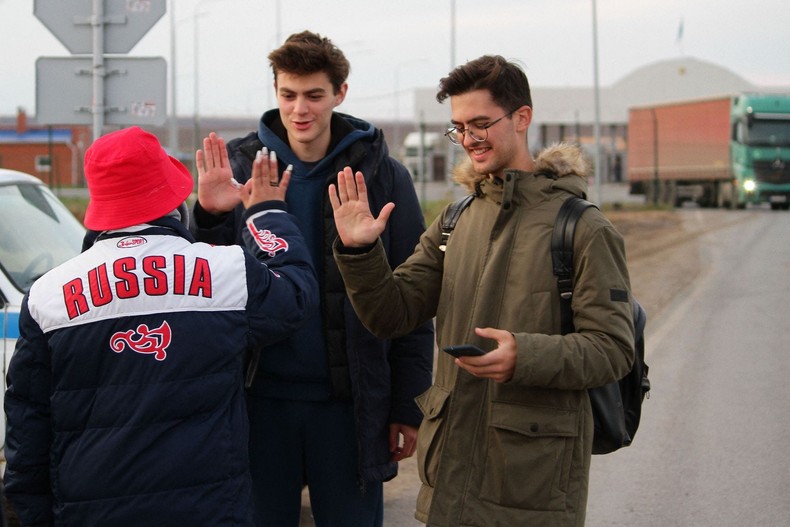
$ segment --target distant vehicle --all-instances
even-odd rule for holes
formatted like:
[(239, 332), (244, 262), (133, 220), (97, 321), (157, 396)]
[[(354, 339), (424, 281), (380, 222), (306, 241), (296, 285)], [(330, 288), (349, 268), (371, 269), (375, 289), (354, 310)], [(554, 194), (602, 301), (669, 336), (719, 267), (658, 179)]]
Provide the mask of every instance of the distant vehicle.
[(744, 93), (738, 95), (637, 107), (629, 109), (627, 175), (633, 193), (644, 193), (648, 202), (668, 203), (677, 206), (686, 201), (694, 201), (705, 208), (725, 206), (743, 208), (748, 204), (770, 203), (773, 209), (788, 209), (790, 205), (790, 94), (768, 93)]
[(402, 156), (403, 162), (411, 174), (415, 182), (439, 181), (445, 179), (445, 174), (447, 142), (441, 134), (434, 132), (410, 132), (406, 137), (402, 146)]
[[(51, 269), (78, 254), (81, 250), (85, 229), (56, 196), (36, 177), (17, 171), (0, 169), (0, 334), (3, 357), (2, 388), (0, 395), (0, 406), (3, 401), (6, 387), (5, 383), (7, 368), (19, 334), (18, 325), (21, 303), (24, 295), (38, 278)], [(5, 413), (0, 410), (0, 437), (4, 447), (5, 433)]]

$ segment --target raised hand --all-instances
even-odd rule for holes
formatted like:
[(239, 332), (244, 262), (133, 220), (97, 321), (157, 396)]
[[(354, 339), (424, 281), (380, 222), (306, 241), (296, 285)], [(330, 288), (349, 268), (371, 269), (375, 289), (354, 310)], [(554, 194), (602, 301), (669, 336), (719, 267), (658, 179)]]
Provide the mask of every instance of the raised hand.
[(292, 171), (292, 165), (289, 164), (283, 174), (282, 179), (278, 181), (278, 165), (275, 151), (268, 152), (265, 148), (258, 152), (252, 166), (252, 172), (250, 180), (246, 182), (241, 192), (242, 200), (245, 208), (264, 201), (273, 200), (285, 201), (286, 194)]
[(242, 186), (233, 177), (224, 140), (212, 132), (203, 141), (203, 150), (196, 150), (196, 163), (198, 174), (198, 200), (202, 208), (212, 214), (219, 215), (233, 210), (242, 200), (241, 192)]
[(348, 247), (361, 247), (374, 243), (385, 228), (388, 219), (395, 206), (393, 202), (387, 203), (380, 212), (378, 218), (374, 218), (370, 210), (364, 178), (362, 173), (358, 172), (354, 175), (351, 167), (346, 167), (343, 171), (338, 173), (337, 189), (334, 184), (329, 186), (329, 197), (334, 213), (335, 222), (339, 237), (344, 245)]

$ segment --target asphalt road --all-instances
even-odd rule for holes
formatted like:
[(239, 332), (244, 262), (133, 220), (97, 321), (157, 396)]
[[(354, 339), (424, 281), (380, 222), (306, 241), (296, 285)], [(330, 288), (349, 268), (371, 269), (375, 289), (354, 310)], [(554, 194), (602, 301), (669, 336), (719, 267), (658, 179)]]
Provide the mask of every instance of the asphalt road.
[(587, 527), (748, 526), (785, 526), (790, 520), (790, 464), (786, 440), (790, 433), (790, 356), (788, 352), (788, 307), (790, 260), (790, 213), (764, 209), (741, 211), (685, 209), (680, 212), (686, 232), (685, 241), (664, 245), (663, 262), (697, 261), (699, 265), (685, 287), (648, 322), (647, 355), (652, 385), (651, 398), (644, 403), (642, 422), (632, 447), (612, 454), (593, 457)]

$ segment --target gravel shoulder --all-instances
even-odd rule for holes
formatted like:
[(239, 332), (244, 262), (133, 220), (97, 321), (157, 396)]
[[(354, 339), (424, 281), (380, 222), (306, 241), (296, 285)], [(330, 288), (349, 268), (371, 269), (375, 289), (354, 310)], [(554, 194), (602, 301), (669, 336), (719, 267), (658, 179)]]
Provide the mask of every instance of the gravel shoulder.
[(694, 281), (701, 269), (699, 254), (693, 241), (700, 232), (685, 223), (682, 214), (677, 211), (610, 211), (606, 214), (624, 238), (629, 269), (631, 285), (634, 297), (638, 299), (648, 314), (649, 319), (658, 316), (672, 300)]

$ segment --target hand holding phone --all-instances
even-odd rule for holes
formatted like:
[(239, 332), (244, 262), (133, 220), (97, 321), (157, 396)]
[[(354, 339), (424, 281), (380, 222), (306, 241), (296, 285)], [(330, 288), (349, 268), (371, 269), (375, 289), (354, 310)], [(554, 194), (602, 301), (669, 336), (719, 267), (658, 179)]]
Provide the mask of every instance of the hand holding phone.
[(443, 351), (457, 358), (464, 356), (480, 356), (485, 354), (486, 352), (480, 348), (474, 345), (468, 344), (461, 345), (457, 345), (444, 347)]

